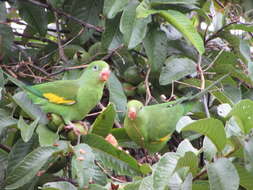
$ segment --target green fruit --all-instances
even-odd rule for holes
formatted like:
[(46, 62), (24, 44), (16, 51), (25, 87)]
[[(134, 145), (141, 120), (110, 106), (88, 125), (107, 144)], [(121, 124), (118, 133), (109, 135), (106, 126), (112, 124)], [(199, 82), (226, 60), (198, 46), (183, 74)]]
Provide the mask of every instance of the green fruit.
[(135, 89), (137, 88), (132, 85), (128, 83), (123, 83), (123, 88), (125, 93), (127, 97), (131, 97), (135, 96), (136, 92)]
[(68, 141), (69, 139), (72, 143), (73, 142), (77, 141), (78, 137), (75, 131), (79, 131), (80, 135), (86, 135), (88, 132), (86, 128), (82, 124), (78, 123), (74, 123), (75, 128), (68, 132), (67, 135)]
[(127, 68), (123, 75), (125, 80), (130, 83), (134, 85), (136, 85), (140, 83), (143, 79), (140, 76), (140, 72), (139, 74), (137, 66), (133, 65), (135, 66), (129, 66), (131, 67)]
[(146, 87), (144, 82), (141, 82), (137, 87), (137, 93), (140, 95), (145, 95), (146, 93)]
[(48, 115), (49, 121), (48, 125), (47, 125), (49, 129), (55, 132), (57, 131), (60, 126), (64, 125), (64, 121), (62, 120), (61, 116), (51, 113), (53, 114), (50, 114)]
[(89, 53), (84, 50), (85, 51), (80, 51), (76, 52), (76, 53), (73, 58), (74, 62), (77, 64), (82, 64), (87, 63), (91, 61), (91, 57)]

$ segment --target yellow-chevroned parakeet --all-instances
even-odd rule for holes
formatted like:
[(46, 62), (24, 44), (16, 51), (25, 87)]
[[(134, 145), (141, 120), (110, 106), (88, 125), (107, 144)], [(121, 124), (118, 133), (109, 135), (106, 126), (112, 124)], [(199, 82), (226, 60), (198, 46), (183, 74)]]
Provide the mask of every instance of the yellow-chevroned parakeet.
[[(110, 75), (110, 71), (109, 66), (106, 62), (102, 61), (94, 61), (86, 68), (80, 78), (76, 80), (60, 80), (52, 82), (44, 83), (32, 86), (22, 86), (22, 88), (26, 90), (30, 99), (36, 104), (39, 104), (42, 110), (46, 113), (52, 113), (60, 115), (63, 119), (66, 124), (71, 125), (71, 121), (76, 120), (82, 120), (88, 113), (100, 100), (102, 96), (105, 83)], [(16, 84), (19, 86), (21, 84)]]
[(145, 106), (139, 101), (135, 100), (131, 100), (127, 105), (127, 114), (124, 121), (124, 127), (127, 133), (132, 140), (142, 147), (147, 149), (151, 153), (157, 152), (163, 148), (166, 143), (169, 139), (171, 135), (175, 130), (176, 125), (181, 116), (184, 114), (184, 109), (181, 104), (177, 104), (171, 107), (170, 108), (171, 102), (153, 105)]

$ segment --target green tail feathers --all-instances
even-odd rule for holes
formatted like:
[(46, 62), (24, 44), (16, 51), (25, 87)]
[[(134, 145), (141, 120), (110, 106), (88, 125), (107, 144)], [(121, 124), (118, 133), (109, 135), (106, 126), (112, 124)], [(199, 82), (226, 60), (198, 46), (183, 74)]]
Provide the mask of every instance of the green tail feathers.
[(20, 88), (35, 95), (39, 97), (44, 98), (42, 93), (39, 91), (35, 89), (30, 86), (27, 85), (13, 77), (7, 73), (5, 71), (1, 70), (3, 73), (3, 74), (7, 76), (8, 80), (9, 80), (19, 87)]

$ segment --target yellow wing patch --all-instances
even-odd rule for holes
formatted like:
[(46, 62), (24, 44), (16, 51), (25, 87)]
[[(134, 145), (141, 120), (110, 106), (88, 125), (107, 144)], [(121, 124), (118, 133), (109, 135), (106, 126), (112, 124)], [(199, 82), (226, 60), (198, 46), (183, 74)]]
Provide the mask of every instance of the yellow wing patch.
[(48, 101), (53, 103), (60, 104), (66, 104), (71, 105), (75, 103), (77, 103), (73, 100), (68, 100), (64, 99), (64, 98), (52, 93), (44, 93), (43, 96), (48, 99)]
[(168, 140), (170, 136), (170, 134), (166, 136), (159, 139), (160, 142), (163, 142)]
[(159, 141), (154, 141), (150, 143), (152, 144), (156, 144), (161, 143), (168, 140), (170, 138), (171, 134), (168, 135), (159, 139), (157, 140)]

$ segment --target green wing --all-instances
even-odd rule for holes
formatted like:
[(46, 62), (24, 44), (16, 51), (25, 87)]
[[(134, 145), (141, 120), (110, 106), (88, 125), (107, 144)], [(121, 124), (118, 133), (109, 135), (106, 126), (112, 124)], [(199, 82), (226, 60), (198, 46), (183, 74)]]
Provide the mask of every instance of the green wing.
[[(75, 80), (61, 80), (57, 81), (51, 82), (35, 85), (31, 87), (35, 89), (38, 91), (43, 95), (48, 94), (52, 94), (55, 96), (65, 100), (70, 100), (75, 102), (79, 88), (79, 83)], [(60, 104), (66, 104), (64, 103), (55, 102), (52, 100), (51, 102), (46, 95), (44, 98), (39, 97), (31, 93), (28, 93), (29, 97), (34, 101), (34, 103), (42, 104), (47, 102), (50, 101), (51, 103)], [(68, 105), (67, 102), (66, 105)]]
[(158, 104), (159, 105), (149, 106), (145, 107), (143, 111), (145, 111), (148, 116), (149, 120), (147, 123), (147, 125), (149, 137), (148, 137), (150, 141), (158, 141), (163, 138), (167, 136), (169, 134), (174, 132), (177, 123), (180, 118), (184, 113), (184, 109), (182, 105), (179, 104), (175, 106), (171, 107), (164, 107)]

